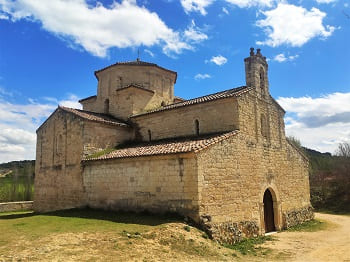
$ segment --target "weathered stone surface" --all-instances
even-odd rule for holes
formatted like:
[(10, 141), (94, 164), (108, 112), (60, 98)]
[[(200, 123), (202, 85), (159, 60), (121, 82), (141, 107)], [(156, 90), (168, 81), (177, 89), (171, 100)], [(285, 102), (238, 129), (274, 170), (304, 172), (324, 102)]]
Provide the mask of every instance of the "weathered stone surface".
[(290, 210), (288, 211), (283, 213), (283, 217), (285, 228), (288, 228), (294, 226), (303, 222), (308, 221), (314, 219), (314, 217), (313, 208), (310, 206), (305, 208)]
[[(115, 126), (85, 120), (58, 109), (38, 130), (34, 207), (38, 212), (84, 206), (104, 209), (161, 212), (177, 212), (204, 226), (212, 237), (221, 242), (233, 243), (247, 237), (264, 234), (269, 224), (273, 230), (279, 230), (310, 219), (313, 215), (310, 205), (308, 169), (308, 161), (303, 154), (286, 140), (283, 117), (285, 112), (269, 94), (266, 59), (259, 53), (252, 52), (251, 56), (245, 59), (247, 85), (252, 86), (238, 88), (239, 92), (233, 96), (225, 96), (230, 90), (166, 107), (174, 98), (173, 86), (176, 80), (176, 73), (152, 65), (139, 62), (114, 65), (96, 73), (99, 81), (97, 96), (82, 100), (84, 109), (102, 114), (106, 113), (127, 122), (127, 127)], [(119, 147), (126, 148), (130, 142), (143, 142), (152, 146), (155, 140), (183, 137), (190, 138), (212, 133), (230, 132), (235, 130), (235, 135), (215, 140), (204, 148), (199, 146), (189, 151), (169, 148), (151, 156), (136, 154), (105, 160), (101, 159), (82, 162), (83, 157), (107, 148)], [(264, 192), (270, 193), (270, 201), (264, 203)], [(135, 146), (132, 150), (144, 151), (145, 147)], [(165, 110), (151, 110), (161, 106)]]
[(19, 202), (10, 202), (0, 203), (0, 212), (11, 212), (15, 211), (32, 210), (33, 208), (33, 201), (21, 201)]

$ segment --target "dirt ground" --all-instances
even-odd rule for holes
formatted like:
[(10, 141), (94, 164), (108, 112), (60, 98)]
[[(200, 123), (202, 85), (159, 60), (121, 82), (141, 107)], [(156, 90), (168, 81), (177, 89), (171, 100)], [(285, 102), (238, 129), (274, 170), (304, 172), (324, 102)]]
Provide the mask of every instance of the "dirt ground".
[[(287, 231), (274, 234), (275, 241), (266, 241), (262, 246), (261, 252), (255, 255), (243, 255), (231, 249), (225, 248), (210, 240), (203, 238), (203, 233), (192, 226), (189, 230), (184, 230), (184, 223), (168, 223), (140, 233), (103, 231), (99, 232), (74, 232), (54, 233), (38, 237), (34, 237), (32, 232), (17, 231), (16, 242), (9, 242), (5, 239), (1, 240), (0, 235), (0, 261), (245, 261), (304, 261), (308, 262), (329, 261), (336, 262), (341, 261), (350, 262), (350, 216), (322, 214), (317, 213), (316, 218), (327, 222), (328, 226), (323, 230), (312, 232), (291, 232)], [(16, 228), (24, 227), (27, 220), (18, 220), (14, 219)]]
[(316, 213), (315, 218), (328, 222), (329, 226), (324, 230), (313, 232), (283, 232), (272, 235), (277, 238), (277, 241), (267, 242), (262, 246), (265, 247), (273, 249), (269, 257), (275, 260), (296, 261), (306, 261), (310, 262), (323, 261), (327, 261), (338, 262), (343, 261), (350, 262), (350, 216), (339, 215), (335, 215)]

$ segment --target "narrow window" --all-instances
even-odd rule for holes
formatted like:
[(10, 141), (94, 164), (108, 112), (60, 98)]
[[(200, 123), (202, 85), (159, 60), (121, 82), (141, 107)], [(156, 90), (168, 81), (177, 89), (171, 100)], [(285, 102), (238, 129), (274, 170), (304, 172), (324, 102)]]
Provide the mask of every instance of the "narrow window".
[(104, 113), (107, 114), (109, 113), (109, 99), (106, 99), (104, 103)]
[(260, 80), (260, 86), (261, 92), (263, 97), (265, 97), (265, 79), (264, 74), (265, 76), (263, 68), (260, 68), (260, 74), (259, 72)]
[(266, 118), (262, 113), (261, 118), (261, 132), (262, 136), (267, 137), (267, 127)]
[(200, 132), (199, 127), (199, 122), (196, 118), (195, 123), (195, 134), (198, 136)]
[(148, 138), (150, 142), (152, 139), (151, 130), (148, 130)]
[(61, 155), (63, 150), (62, 151), (63, 147), (62, 149), (63, 145), (63, 138), (62, 134), (61, 134), (57, 136), (56, 141), (56, 155), (59, 156)]

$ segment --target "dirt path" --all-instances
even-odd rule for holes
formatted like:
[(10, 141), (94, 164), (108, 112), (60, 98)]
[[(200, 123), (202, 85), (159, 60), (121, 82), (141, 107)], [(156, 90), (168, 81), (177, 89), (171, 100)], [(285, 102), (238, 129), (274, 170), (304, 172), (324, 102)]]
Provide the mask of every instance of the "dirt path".
[(271, 255), (275, 260), (300, 261), (330, 261), (334, 262), (343, 261), (350, 262), (350, 216), (324, 214), (316, 213), (316, 218), (322, 220), (327, 221), (331, 225), (325, 230), (314, 232), (282, 232), (274, 235), (279, 240), (277, 241), (267, 242), (264, 246), (272, 249), (273, 251)]

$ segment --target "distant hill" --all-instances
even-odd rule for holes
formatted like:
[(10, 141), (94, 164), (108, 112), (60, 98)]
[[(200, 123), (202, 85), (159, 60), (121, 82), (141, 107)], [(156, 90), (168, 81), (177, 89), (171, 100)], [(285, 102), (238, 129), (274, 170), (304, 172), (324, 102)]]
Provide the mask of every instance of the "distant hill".
[(15, 175), (21, 177), (31, 175), (29, 176), (34, 176), (35, 164), (35, 160), (25, 160), (21, 161), (13, 161), (6, 163), (0, 164), (0, 177), (2, 177), (10, 175)]

